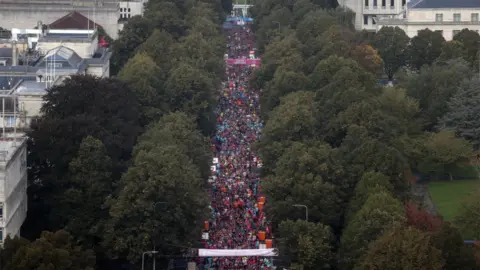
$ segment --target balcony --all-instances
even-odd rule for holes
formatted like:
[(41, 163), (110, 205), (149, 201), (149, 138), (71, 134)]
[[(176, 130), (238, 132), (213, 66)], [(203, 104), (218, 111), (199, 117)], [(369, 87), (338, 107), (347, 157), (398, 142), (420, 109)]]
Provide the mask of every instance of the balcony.
[[(398, 13), (397, 7), (393, 6), (364, 6), (363, 11), (364, 14), (369, 15), (397, 15)], [(401, 10), (402, 10), (406, 7), (402, 7)]]

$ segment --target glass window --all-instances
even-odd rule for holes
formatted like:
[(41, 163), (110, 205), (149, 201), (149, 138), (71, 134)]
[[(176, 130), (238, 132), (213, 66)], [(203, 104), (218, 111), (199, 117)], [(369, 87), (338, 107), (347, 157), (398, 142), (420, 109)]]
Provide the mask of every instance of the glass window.
[(390, 6), (393, 7), (395, 6), (395, 0), (391, 0), (390, 2)]
[(436, 14), (436, 22), (442, 22), (443, 20), (443, 14)]
[(377, 5), (377, 0), (373, 0), (373, 6), (376, 7)]
[(460, 22), (461, 20), (461, 14), (457, 13), (455, 13), (454, 16), (454, 21), (456, 22)]
[(6, 120), (6, 127), (14, 127), (15, 120), (14, 116), (7, 116), (5, 120)]
[(0, 228), (0, 242), (3, 242), (3, 228)]
[(3, 216), (3, 205), (0, 205), (0, 218), (4, 217)]
[(128, 8), (128, 12), (131, 12), (131, 8)]
[(365, 5), (366, 7), (369, 6), (369, 0), (365, 0)]
[(364, 15), (364, 25), (368, 25), (368, 15)]
[(472, 13), (471, 16), (471, 21), (474, 22), (478, 22), (479, 20), (479, 14), (477, 13)]

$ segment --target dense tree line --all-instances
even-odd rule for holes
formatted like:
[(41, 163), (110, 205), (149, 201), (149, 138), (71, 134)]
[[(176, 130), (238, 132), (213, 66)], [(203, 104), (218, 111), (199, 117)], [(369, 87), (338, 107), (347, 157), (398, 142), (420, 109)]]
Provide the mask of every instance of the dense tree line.
[[(445, 42), (441, 34), (425, 29), (411, 40), (400, 28), (383, 27), (377, 34), (354, 31), (349, 10), (333, 9), (323, 1), (301, 0), (297, 1), (257, 0), (252, 11), (259, 49), (263, 54), (261, 67), (253, 74), (252, 87), (262, 88), (262, 115), (266, 121), (262, 138), (256, 145), (264, 161), (262, 188), (268, 199), (267, 214), (272, 220), (283, 266), (301, 269), (477, 269), (472, 249), (464, 246), (459, 228), (477, 237), (478, 200), (472, 199), (454, 227), (440, 217), (431, 215), (413, 200), (410, 187), (415, 172), (435, 179), (446, 175), (452, 179), (455, 170), (467, 163), (477, 145), (475, 113), (479, 83), (473, 72), (478, 60), (478, 44), (472, 45), (479, 37), (476, 32), (465, 29), (450, 42)], [(395, 79), (394, 86), (387, 87), (378, 83), (381, 78)], [(309, 213), (308, 222), (301, 208), (294, 208), (293, 204), (307, 205)]]
[(161, 266), (163, 255), (182, 255), (188, 247), (195, 246), (200, 239), (201, 224), (208, 212), (205, 189), (211, 157), (208, 137), (214, 130), (213, 110), (224, 71), (223, 57), (225, 46), (220, 26), (232, 6), (231, 1), (208, 0), (196, 1), (151, 0), (146, 6), (144, 15), (131, 18), (112, 45), (111, 73), (116, 77), (104, 78), (81, 75), (70, 76), (62, 85), (52, 87), (47, 91), (41, 117), (27, 134), (29, 139), (29, 204), (28, 217), (22, 229), (23, 238), (7, 239), (0, 253), (0, 268), (7, 270), (56, 269), (119, 269), (119, 264), (139, 265), (143, 252), (156, 249), (160, 256), (157, 264)]

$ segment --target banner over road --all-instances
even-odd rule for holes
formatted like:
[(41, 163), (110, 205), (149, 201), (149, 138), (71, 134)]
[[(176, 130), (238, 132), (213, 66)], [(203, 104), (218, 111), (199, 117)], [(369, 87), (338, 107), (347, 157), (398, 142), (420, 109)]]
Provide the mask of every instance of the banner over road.
[(228, 64), (233, 65), (254, 65), (259, 66), (261, 62), (261, 59), (257, 59), (259, 58), (255, 59), (228, 59), (226, 60)]

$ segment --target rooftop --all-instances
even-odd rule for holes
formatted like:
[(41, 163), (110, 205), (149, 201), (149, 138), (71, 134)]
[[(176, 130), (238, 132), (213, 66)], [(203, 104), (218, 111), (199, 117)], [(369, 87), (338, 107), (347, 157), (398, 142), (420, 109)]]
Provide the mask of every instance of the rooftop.
[(423, 9), (431, 9), (452, 8), (480, 8), (480, 0), (413, 0), (408, 3), (408, 8)]
[(12, 134), (14, 133), (6, 133), (4, 138), (0, 138), (0, 163), (7, 163), (13, 156), (18, 149), (25, 143), (26, 139), (23, 135), (22, 133)]
[(17, 88), (15, 91), (16, 94), (21, 95), (44, 95), (47, 87), (46, 86), (45, 82), (29, 81), (23, 81)]
[(76, 11), (73, 11), (64, 16), (48, 25), (49, 30), (50, 29), (74, 29), (85, 30), (94, 29), (96, 25), (96, 27), (101, 27), (101, 26), (97, 24), (82, 14)]

